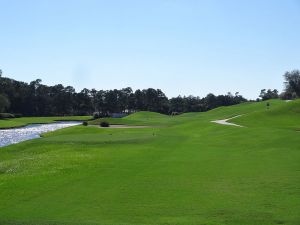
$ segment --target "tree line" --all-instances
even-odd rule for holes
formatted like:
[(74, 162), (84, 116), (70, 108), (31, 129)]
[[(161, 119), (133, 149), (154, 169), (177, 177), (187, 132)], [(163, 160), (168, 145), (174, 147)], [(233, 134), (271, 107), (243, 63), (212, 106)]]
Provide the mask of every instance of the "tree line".
[(271, 89), (265, 90), (267, 89), (262, 89), (259, 96), (262, 100), (276, 99), (279, 98), (285, 100), (290, 100), (295, 99), (300, 97), (300, 70), (295, 70), (291, 71), (288, 71), (283, 75), (284, 79), (284, 84), (285, 88), (283, 92), (281, 93), (276, 89)]
[(167, 114), (189, 112), (193, 112), (206, 111), (221, 106), (237, 104), (247, 100), (237, 93), (233, 95), (229, 93), (225, 95), (217, 95), (209, 94), (203, 98), (192, 96), (180, 96), (173, 98), (168, 98), (162, 90), (151, 88), (133, 91), (130, 87), (121, 89), (107, 90), (84, 89), (77, 93), (72, 86), (64, 86), (60, 84), (49, 86), (42, 84), (40, 79), (27, 83), (0, 76), (0, 112), (4, 111), (19, 114), (26, 116), (52, 116), (75, 115), (90, 115), (96, 112), (101, 116), (108, 116), (114, 113), (129, 113), (137, 111), (152, 111)]
[[(221, 106), (227, 106), (241, 103), (247, 100), (237, 92), (234, 95), (230, 93), (223, 95), (208, 94), (207, 96), (202, 98), (194, 96), (180, 96), (169, 99), (160, 89), (155, 89), (151, 88), (133, 91), (130, 87), (119, 89), (108, 90), (84, 89), (77, 93), (72, 86), (64, 86), (61, 84), (50, 86), (42, 84), (40, 79), (28, 83), (1, 76), (3, 75), (0, 69), (0, 112), (7, 112), (29, 116), (53, 116), (76, 115), (91, 115), (95, 113), (99, 116), (109, 116), (113, 113), (130, 113), (138, 111), (150, 111), (168, 114), (178, 114), (186, 112), (203, 112)], [(262, 90), (260, 97), (264, 100), (281, 97), (285, 99), (295, 98), (300, 96), (300, 72), (296, 70), (284, 74), (286, 88), (284, 93), (279, 95), (277, 90)]]

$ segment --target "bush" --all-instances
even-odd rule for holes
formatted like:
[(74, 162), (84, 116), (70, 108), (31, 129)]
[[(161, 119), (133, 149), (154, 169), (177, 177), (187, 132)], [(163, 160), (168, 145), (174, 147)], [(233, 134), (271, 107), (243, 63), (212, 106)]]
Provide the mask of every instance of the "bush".
[(23, 115), (19, 113), (15, 113), (14, 116), (15, 118), (19, 118), (23, 116)]
[(81, 124), (84, 126), (88, 126), (88, 122), (86, 121), (85, 121)]
[(14, 118), (16, 117), (12, 114), (8, 113), (0, 113), (0, 119), (13, 118)]
[(109, 127), (110, 125), (108, 122), (104, 121), (103, 120), (100, 124), (101, 127)]
[(96, 119), (100, 118), (100, 114), (98, 112), (94, 112), (96, 113), (93, 113), (93, 119)]

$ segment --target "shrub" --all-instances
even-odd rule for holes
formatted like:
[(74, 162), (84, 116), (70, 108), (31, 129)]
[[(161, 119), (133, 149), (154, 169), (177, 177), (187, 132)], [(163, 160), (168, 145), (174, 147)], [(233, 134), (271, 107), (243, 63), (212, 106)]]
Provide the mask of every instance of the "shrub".
[(84, 126), (88, 126), (88, 122), (87, 121), (83, 121), (82, 125)]
[(93, 119), (96, 119), (100, 118), (100, 114), (98, 112), (94, 112), (96, 113), (93, 113)]
[(103, 120), (100, 124), (101, 127), (109, 127), (110, 125), (108, 122), (104, 121)]
[(14, 114), (15, 118), (19, 118), (23, 116), (23, 115), (19, 113), (16, 113)]
[(8, 113), (0, 113), (0, 119), (13, 118), (14, 118), (16, 117), (12, 114)]

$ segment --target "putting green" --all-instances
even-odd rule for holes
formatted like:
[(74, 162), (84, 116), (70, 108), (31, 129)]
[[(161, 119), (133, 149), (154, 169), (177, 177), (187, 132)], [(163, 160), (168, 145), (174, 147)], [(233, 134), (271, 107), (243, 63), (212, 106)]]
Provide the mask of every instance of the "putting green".
[[(0, 149), (0, 224), (43, 224), (61, 224), (141, 225), (167, 225), (205, 225), (269, 225), (284, 224), (293, 225), (300, 224), (300, 132), (300, 100), (288, 102), (273, 99), (268, 110), (265, 102), (249, 103), (215, 109), (204, 113), (188, 113), (171, 117), (154, 113), (142, 112), (134, 114), (122, 119), (113, 120), (118, 124), (141, 125), (149, 125), (154, 127), (139, 129), (101, 129), (91, 126), (79, 126), (68, 128), (45, 134), (43, 138), (5, 147)], [(245, 127), (228, 126), (212, 123), (213, 120), (224, 120), (238, 115), (244, 115), (229, 121)]]

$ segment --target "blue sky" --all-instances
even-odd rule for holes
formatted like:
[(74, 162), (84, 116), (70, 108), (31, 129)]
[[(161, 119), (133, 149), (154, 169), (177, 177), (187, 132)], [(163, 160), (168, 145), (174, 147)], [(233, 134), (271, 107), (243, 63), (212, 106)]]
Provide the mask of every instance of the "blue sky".
[(300, 0), (254, 0), (248, 1), (216, 0), (112, 0), (100, 1), (84, 0), (80, 1), (72, 0), (35, 0), (0, 0), (0, 66), (5, 76), (28, 82), (41, 77), (44, 84), (50, 85), (60, 83), (74, 86), (78, 91), (83, 88), (110, 89), (130, 86), (134, 89), (152, 87), (161, 89), (170, 97), (180, 95), (198, 95), (202, 97), (209, 93), (222, 94), (239, 91), (243, 95), (249, 98), (256, 98), (262, 88), (276, 88), (281, 91), (283, 87), (283, 73), (288, 70), (300, 69)]

